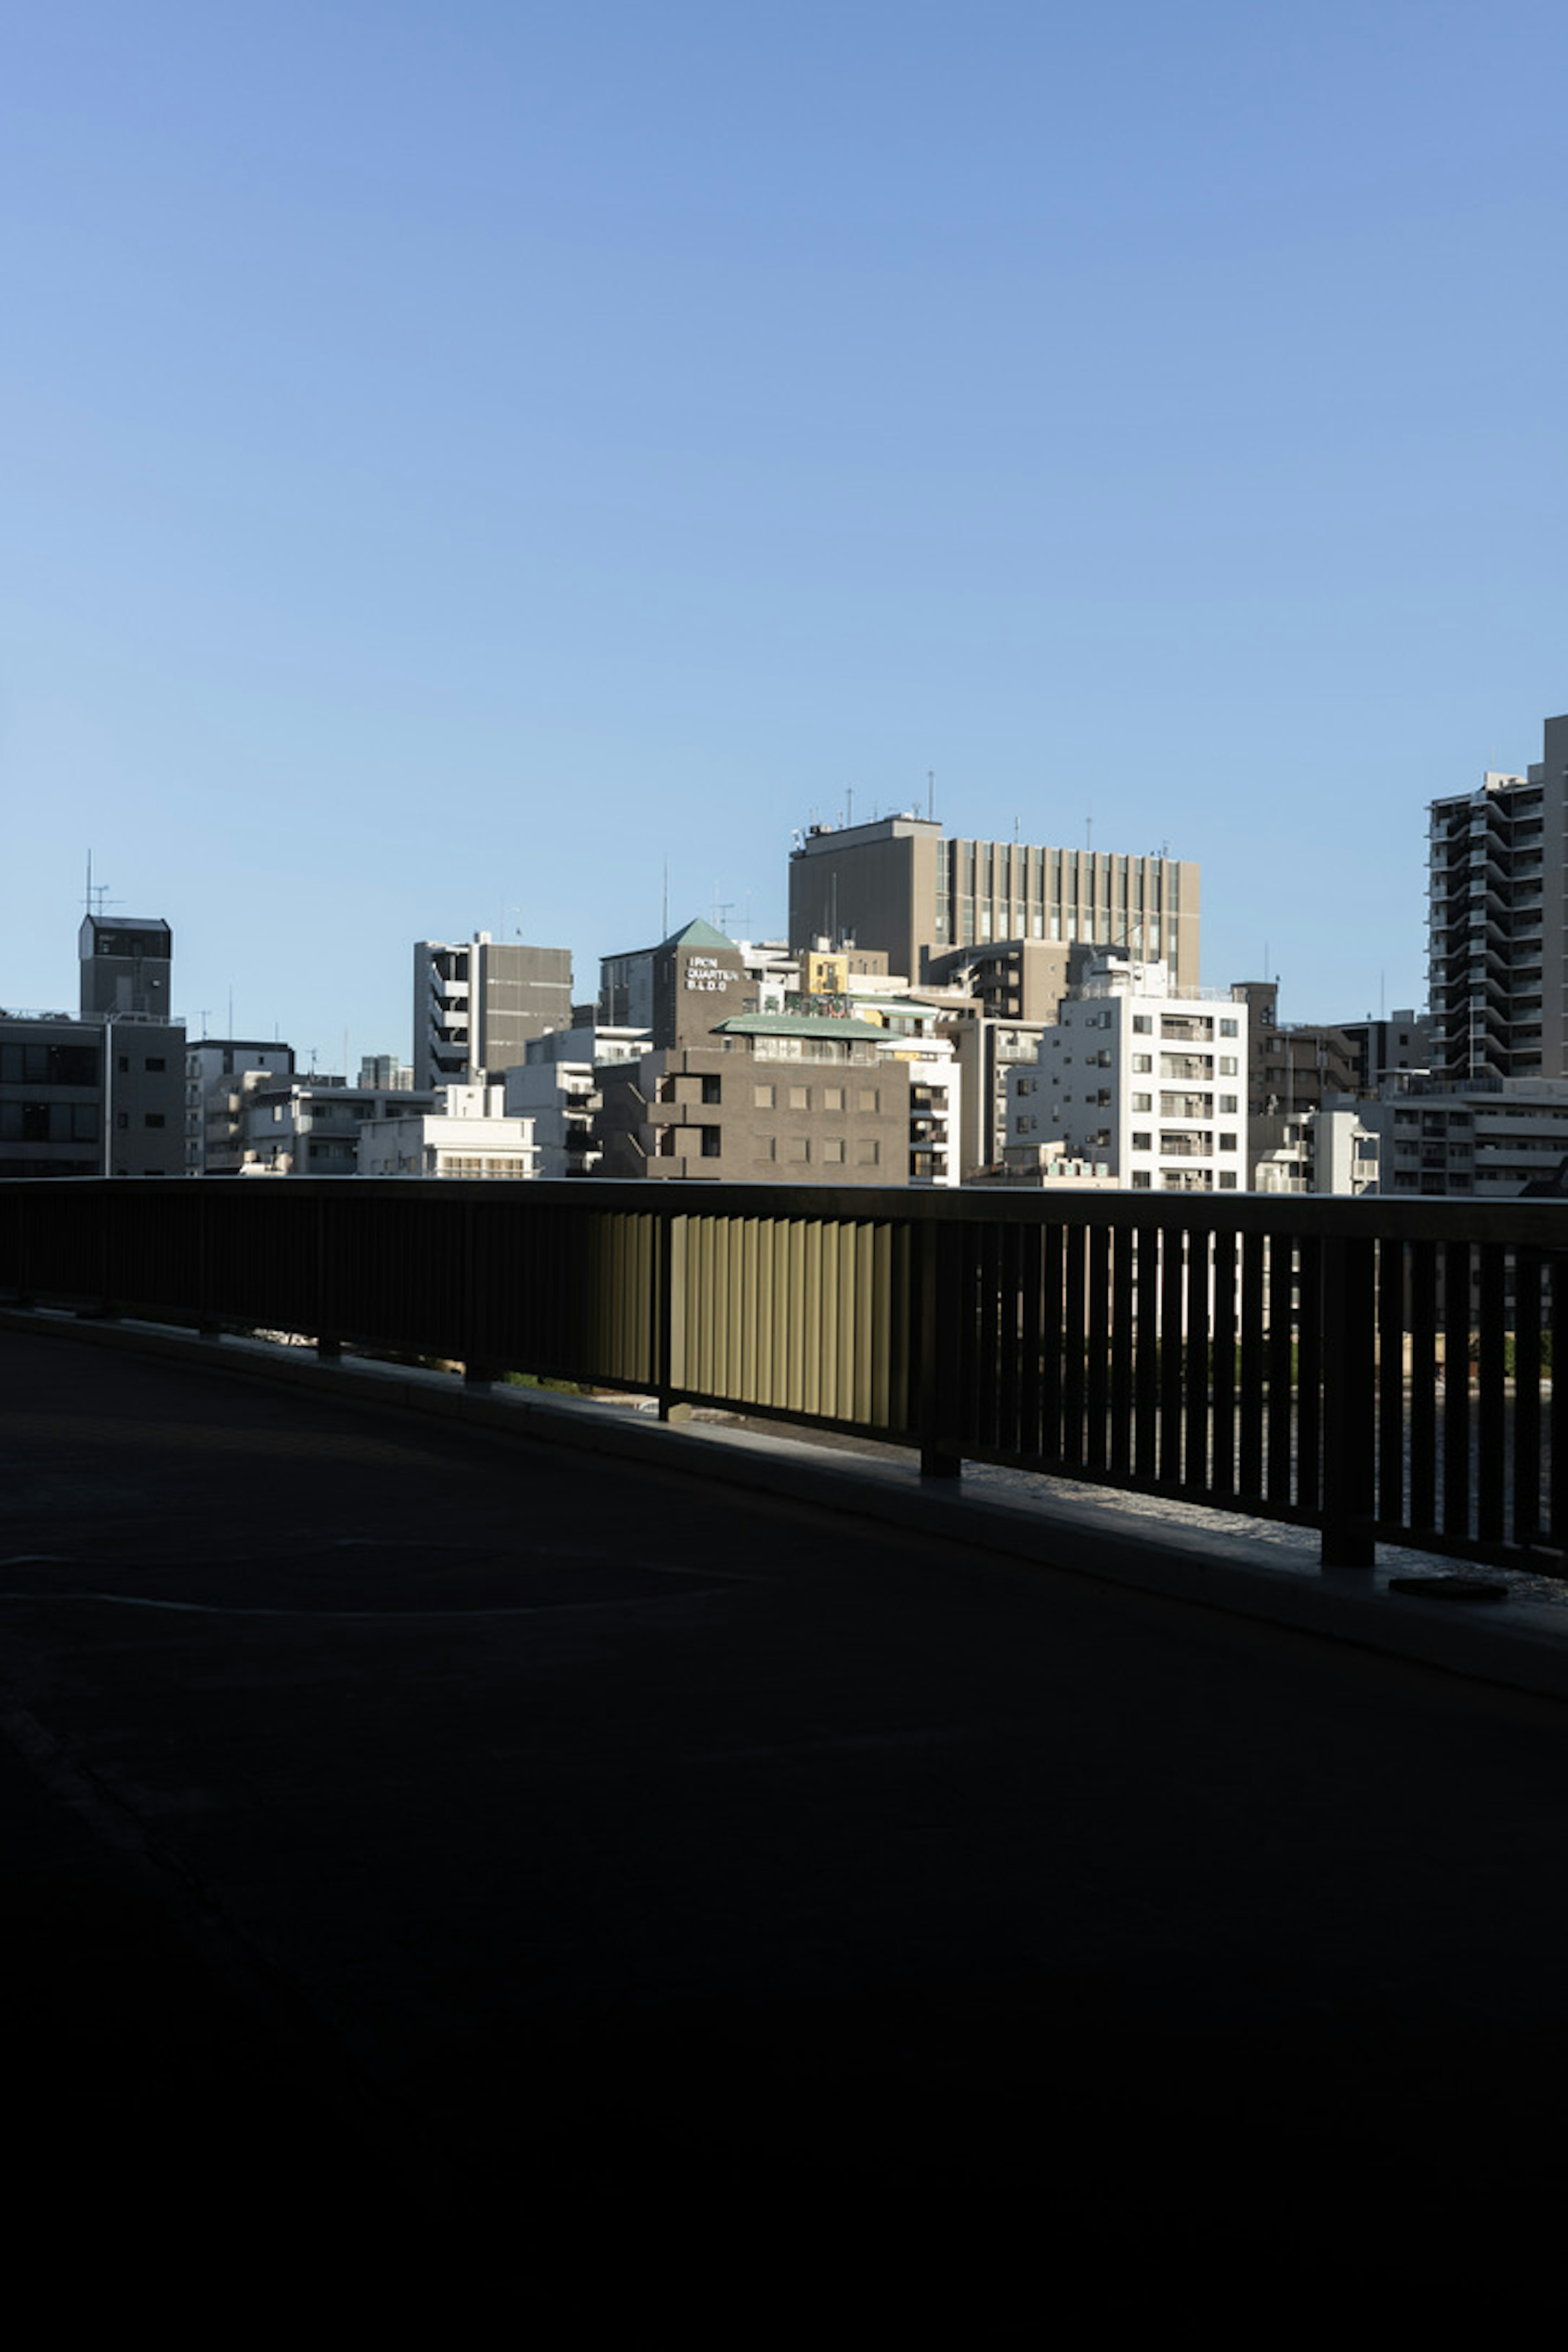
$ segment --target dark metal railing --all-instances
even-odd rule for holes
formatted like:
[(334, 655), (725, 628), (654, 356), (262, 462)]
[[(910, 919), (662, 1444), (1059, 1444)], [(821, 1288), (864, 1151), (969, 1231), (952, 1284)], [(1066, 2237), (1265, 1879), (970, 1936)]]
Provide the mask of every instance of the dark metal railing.
[(14, 1297), (223, 1328), (289, 1330), (332, 1352), (350, 1347), (461, 1362), (475, 1380), (506, 1369), (696, 1403), (820, 1424), (916, 1447), (933, 1475), (981, 1459), (1318, 1528), (1325, 1564), (1368, 1564), (1378, 1538), (1563, 1573), (1568, 1507), (1568, 1391), (1552, 1381), (1560, 1299), (1568, 1298), (1568, 1205), (1124, 1193), (878, 1191), (584, 1181), (531, 1184), (289, 1180), (175, 1183), (130, 1180), (0, 1183), (0, 1287)]

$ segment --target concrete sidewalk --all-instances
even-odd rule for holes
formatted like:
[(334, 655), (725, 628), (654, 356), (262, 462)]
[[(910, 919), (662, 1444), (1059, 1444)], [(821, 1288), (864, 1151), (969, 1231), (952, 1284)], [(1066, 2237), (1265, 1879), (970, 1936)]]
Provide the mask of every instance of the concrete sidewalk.
[[(1558, 1860), (1568, 1806), (1568, 1718), (1553, 1699), (1385, 1654), (1346, 1634), (1334, 1580), (1318, 1579), (1322, 1629), (1249, 1620), (1180, 1595), (1187, 1558), (1162, 1592), (1090, 1578), (1088, 1537), (996, 1549), (948, 1497), (904, 1526), (846, 1507), (858, 1470), (751, 1472), (739, 1447), (639, 1431), (646, 1461), (351, 1402), (320, 1372), (292, 1389), (15, 1328), (0, 1333), (7, 1955), (11, 2079), (35, 2084), (22, 2130), (58, 2166), (144, 2107), (174, 2117), (178, 2195), (201, 2203), (353, 2178), (395, 2211), (573, 2226), (607, 2193), (668, 2222), (760, 2200), (933, 2198), (958, 2212), (1026, 2212), (1069, 2252), (1168, 2223), (1318, 2203), (1349, 2167), (1384, 2217), (1430, 2211), (1486, 2151), (1530, 2150), (1521, 2190), (1549, 2209), (1562, 2188), (1556, 2122), (1568, 2076), (1554, 1995), (1568, 1898)], [(689, 1474), (700, 1445), (730, 1459), (729, 1484)]]

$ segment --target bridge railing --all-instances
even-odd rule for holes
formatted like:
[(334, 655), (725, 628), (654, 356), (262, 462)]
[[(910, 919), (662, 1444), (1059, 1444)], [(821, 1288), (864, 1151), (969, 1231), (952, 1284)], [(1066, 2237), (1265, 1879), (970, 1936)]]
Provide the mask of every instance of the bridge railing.
[(0, 1289), (16, 1298), (224, 1328), (289, 1330), (332, 1352), (346, 1347), (462, 1362), (472, 1379), (511, 1369), (574, 1381), (825, 1426), (915, 1447), (933, 1475), (982, 1460), (1303, 1524), (1321, 1529), (1325, 1564), (1368, 1564), (1379, 1538), (1562, 1573), (1568, 1525), (1568, 1387), (1553, 1381), (1560, 1303), (1568, 1299), (1568, 1207), (1552, 1202), (1358, 1202), (1293, 1197), (900, 1191), (586, 1181), (529, 1184), (294, 1180), (0, 1183)]

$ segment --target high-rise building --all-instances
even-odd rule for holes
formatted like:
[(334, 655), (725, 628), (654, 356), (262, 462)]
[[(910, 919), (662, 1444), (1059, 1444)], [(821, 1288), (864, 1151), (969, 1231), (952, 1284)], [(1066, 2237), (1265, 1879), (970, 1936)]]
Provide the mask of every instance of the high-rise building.
[(1543, 760), (1522, 775), (1488, 771), (1478, 791), (1433, 802), (1430, 812), (1429, 1023), (1433, 1076), (1448, 1081), (1568, 1076), (1568, 915), (1563, 879), (1568, 869), (1568, 714), (1546, 720)]
[[(891, 969), (921, 982), (931, 978), (931, 962), (964, 950), (986, 954), (1006, 942), (1084, 943), (1165, 965), (1178, 989), (1197, 985), (1199, 965), (1199, 870), (1195, 862), (943, 836), (940, 823), (907, 814), (852, 826), (813, 825), (803, 836), (790, 861), (790, 945), (799, 951), (824, 939), (886, 950)], [(1050, 1018), (1055, 1009), (1020, 1001), (1007, 1008), (1019, 1019)], [(1041, 988), (1056, 987), (1055, 974), (1041, 967)]]
[(523, 1062), (527, 1042), (554, 1029), (572, 1026), (572, 973), (569, 950), (495, 942), (489, 932), (480, 931), (463, 946), (422, 940), (414, 949), (413, 1067), (416, 1092), (443, 1086), (503, 1084), (505, 1071)]

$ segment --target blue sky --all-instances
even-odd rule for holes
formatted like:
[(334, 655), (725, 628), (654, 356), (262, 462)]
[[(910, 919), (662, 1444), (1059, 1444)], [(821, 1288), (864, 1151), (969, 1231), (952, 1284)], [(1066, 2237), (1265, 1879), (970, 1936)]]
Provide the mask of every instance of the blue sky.
[(1205, 981), (1277, 972), (1288, 1018), (1342, 1018), (1424, 999), (1425, 803), (1540, 756), (1542, 717), (1568, 707), (1563, 602), (1568, 218), (1561, 151), (1568, 11), (1528, 0), (1064, 5), (867, 0), (576, 5), (74, 5), (11, 13), (0, 44), (0, 1003), (72, 1006), (86, 856), (122, 911), (167, 917), (176, 930), (176, 1001), (198, 1029), (283, 1035), (329, 1066), (409, 1045), (409, 943), (481, 929), (573, 948), (585, 996), (599, 956), (656, 938), (665, 905), (762, 936), (783, 928), (790, 831), (811, 818), (934, 802), (951, 831), (1192, 856), (1203, 865)]

